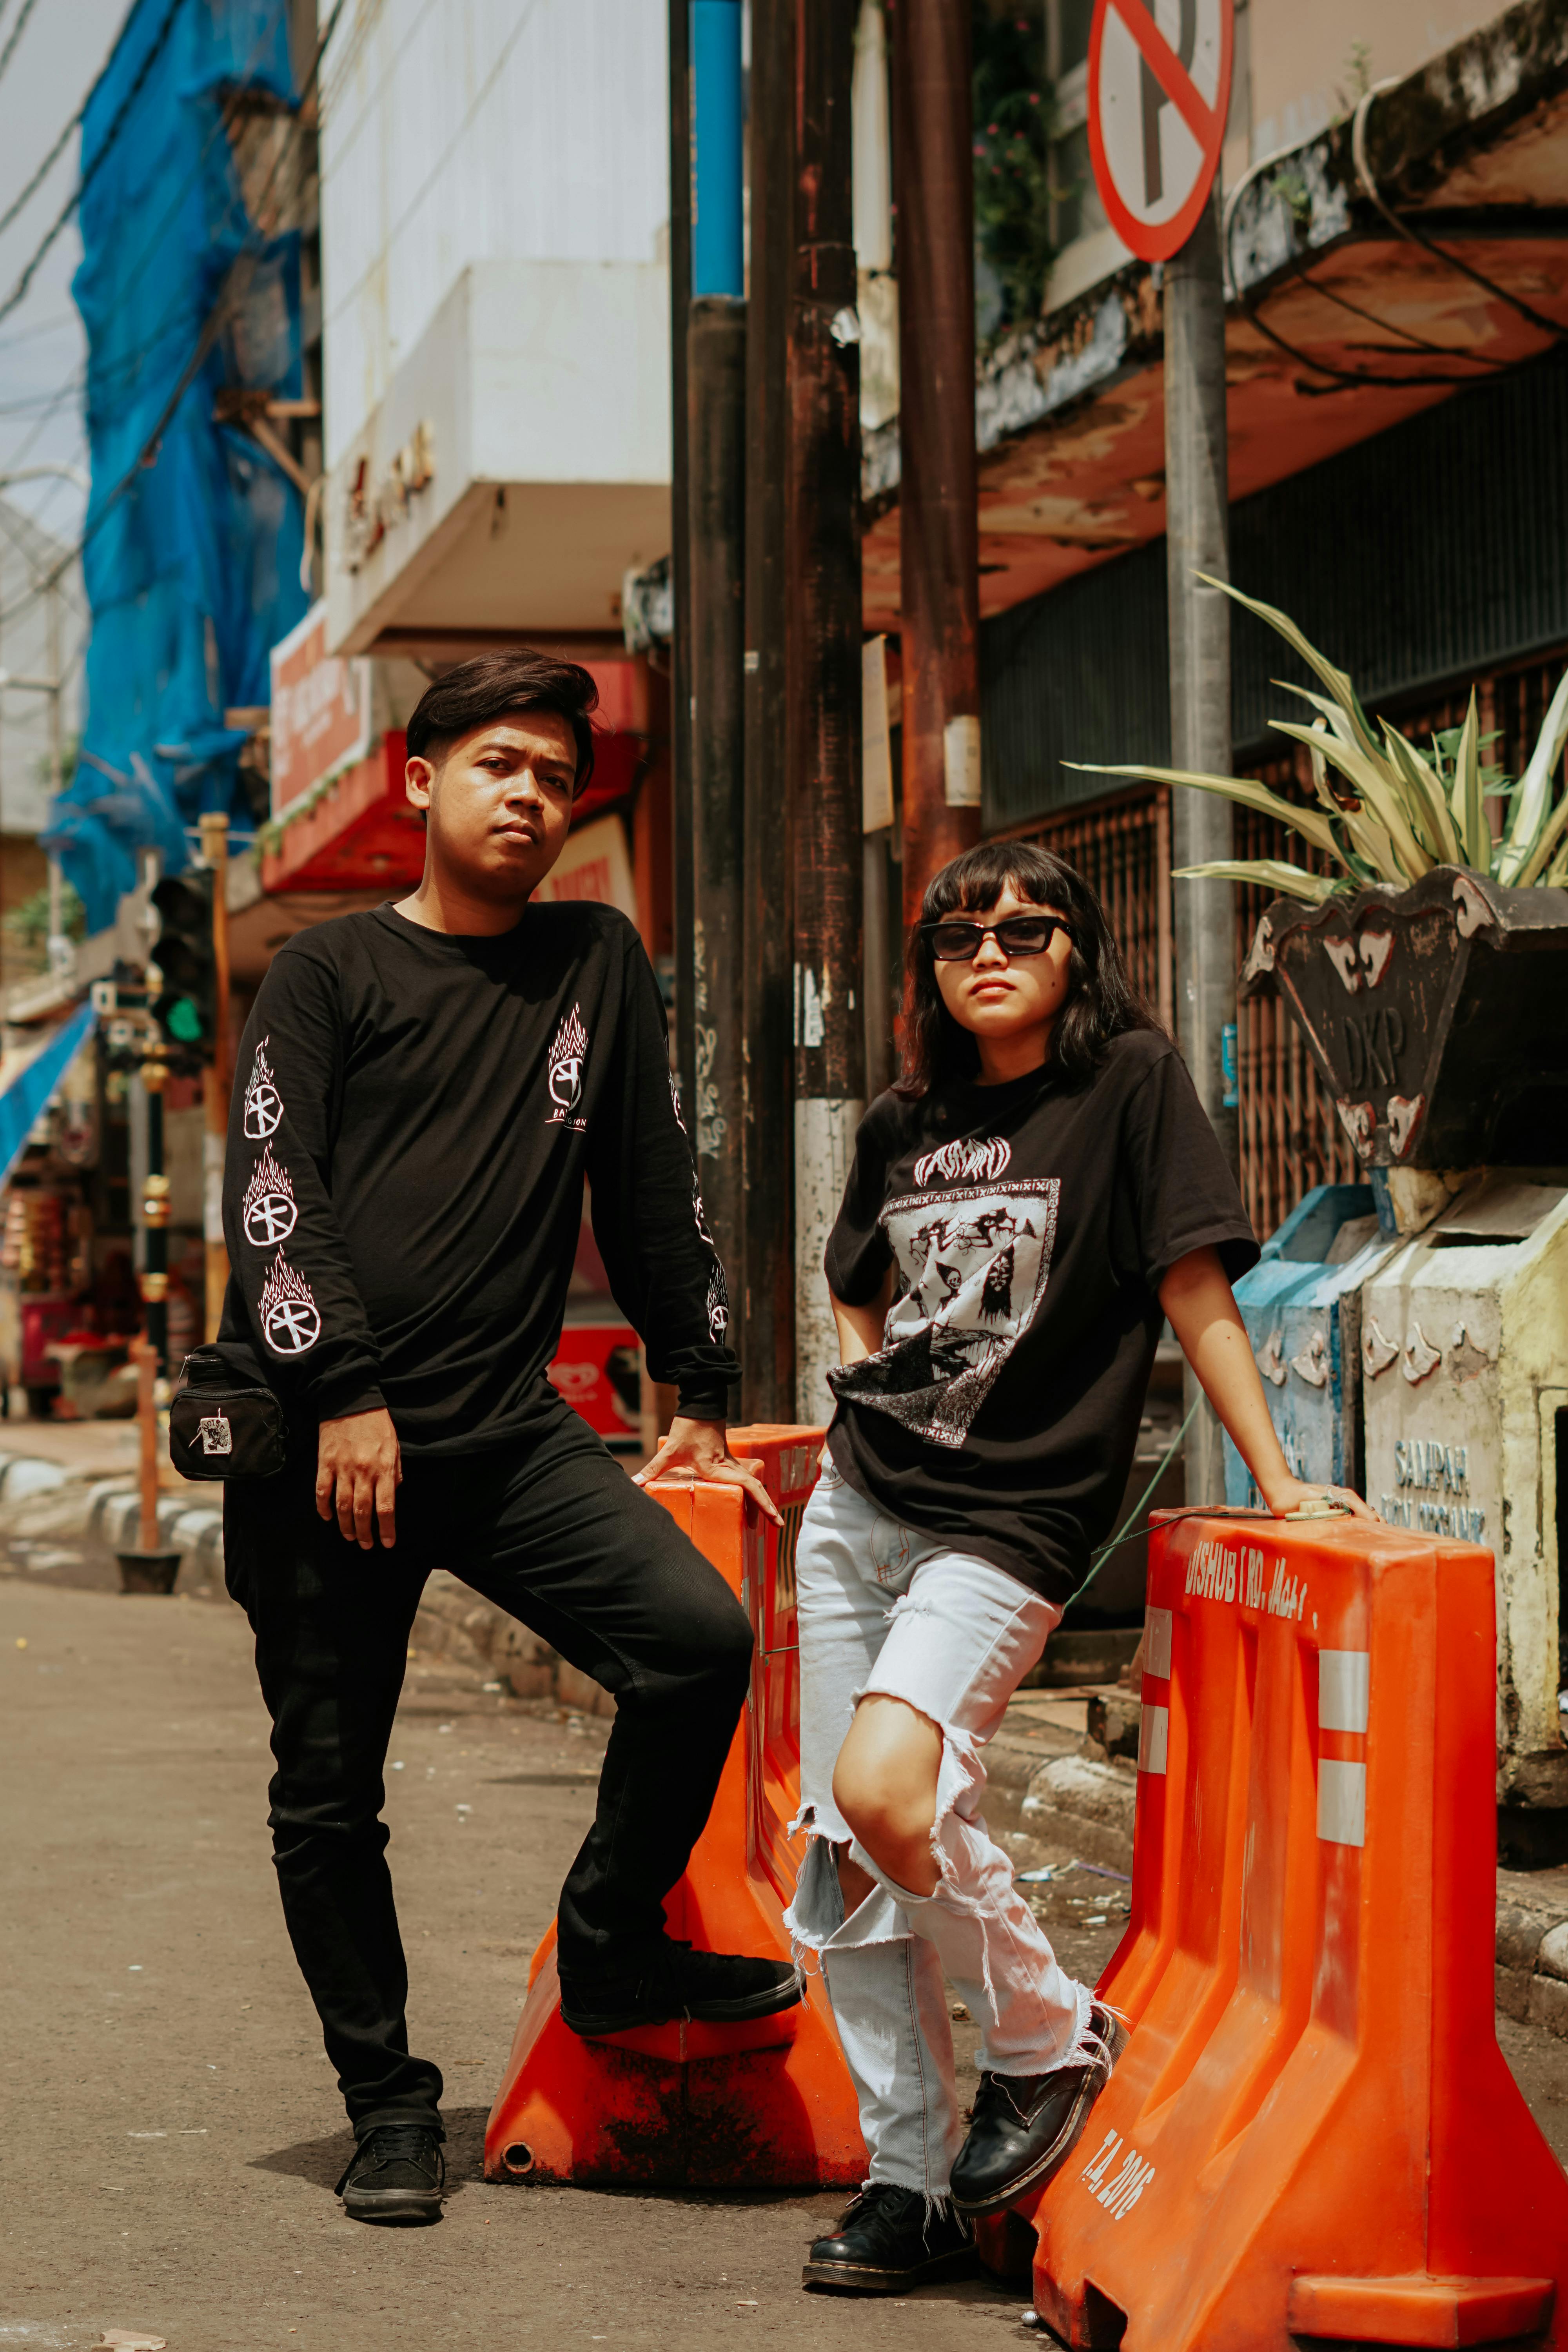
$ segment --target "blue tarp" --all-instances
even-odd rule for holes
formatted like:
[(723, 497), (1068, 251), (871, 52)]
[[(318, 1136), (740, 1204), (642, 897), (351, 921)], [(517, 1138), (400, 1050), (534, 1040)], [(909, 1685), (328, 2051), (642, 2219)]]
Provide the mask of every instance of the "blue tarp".
[(34, 1124), (45, 1109), (74, 1056), (92, 1033), (97, 1017), (91, 1004), (83, 1007), (57, 1031), (36, 1056), (0, 1095), (0, 1186), (7, 1181), (24, 1150)]
[[(121, 895), (134, 886), (136, 848), (154, 844), (168, 873), (188, 863), (191, 834), (202, 811), (226, 810), (237, 833), (250, 833), (256, 821), (237, 775), (241, 735), (224, 728), (224, 709), (268, 701), (268, 649), (303, 616), (301, 499), (293, 485), (242, 427), (214, 422), (218, 392), (237, 386), (287, 397), (300, 394), (299, 250), (295, 234), (264, 237), (248, 216), (223, 110), (225, 97), (250, 93), (235, 132), (256, 147), (256, 100), (294, 105), (285, 0), (137, 0), (83, 120), (82, 172), (102, 155), (80, 204), (83, 257), (73, 285), (89, 344), (87, 407), (92, 484), (83, 568), (91, 616), (81, 762), (44, 836), (84, 901), (89, 931), (112, 923)], [(153, 447), (153, 437), (236, 262), (233, 312)], [(298, 184), (293, 155), (279, 163), (267, 210)]]

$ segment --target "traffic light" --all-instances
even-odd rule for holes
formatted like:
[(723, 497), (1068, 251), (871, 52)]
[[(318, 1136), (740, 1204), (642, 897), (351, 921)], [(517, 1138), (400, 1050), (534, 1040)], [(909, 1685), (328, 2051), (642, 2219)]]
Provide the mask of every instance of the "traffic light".
[(211, 868), (195, 867), (184, 875), (161, 879), (151, 895), (161, 922), (152, 955), (162, 982), (151, 995), (149, 1008), (170, 1043), (200, 1060), (210, 1058), (216, 1038), (216, 976), (213, 935), (213, 874)]

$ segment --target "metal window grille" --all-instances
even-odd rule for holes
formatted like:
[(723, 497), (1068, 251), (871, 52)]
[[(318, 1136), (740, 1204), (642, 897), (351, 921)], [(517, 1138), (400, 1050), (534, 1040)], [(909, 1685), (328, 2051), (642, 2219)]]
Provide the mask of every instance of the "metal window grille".
[(1170, 789), (1159, 785), (1007, 828), (1001, 837), (1026, 839), (1047, 848), (1074, 866), (1097, 891), (1134, 984), (1170, 1031), (1173, 1025), (1170, 808)]

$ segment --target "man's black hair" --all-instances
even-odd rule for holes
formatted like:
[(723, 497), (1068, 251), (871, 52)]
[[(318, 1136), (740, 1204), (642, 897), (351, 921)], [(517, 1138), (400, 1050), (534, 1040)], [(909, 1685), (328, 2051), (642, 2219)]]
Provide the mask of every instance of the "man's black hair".
[(454, 740), (517, 710), (544, 710), (562, 717), (570, 723), (577, 752), (574, 795), (581, 794), (592, 776), (595, 763), (594, 734), (589, 717), (598, 703), (598, 689), (589, 671), (579, 665), (521, 647), (480, 656), (458, 664), (426, 688), (409, 719), (406, 731), (406, 753), (439, 763)]

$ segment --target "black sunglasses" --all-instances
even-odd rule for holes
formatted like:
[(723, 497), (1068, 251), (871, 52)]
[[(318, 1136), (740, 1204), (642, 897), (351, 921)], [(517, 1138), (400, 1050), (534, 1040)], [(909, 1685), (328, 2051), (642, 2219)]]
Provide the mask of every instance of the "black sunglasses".
[(1071, 942), (1076, 937), (1069, 923), (1055, 916), (1018, 915), (990, 925), (957, 919), (940, 919), (919, 926), (937, 961), (972, 961), (987, 937), (993, 937), (1006, 956), (1024, 958), (1044, 954), (1057, 930), (1064, 932)]

